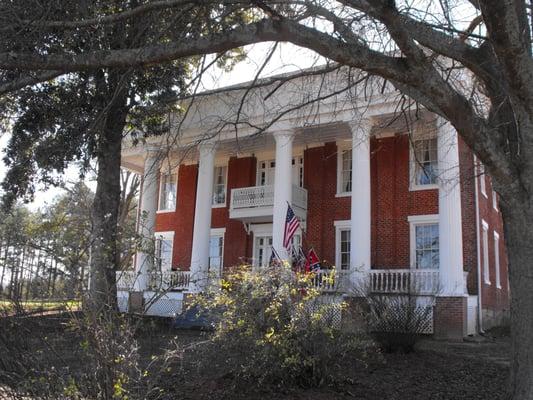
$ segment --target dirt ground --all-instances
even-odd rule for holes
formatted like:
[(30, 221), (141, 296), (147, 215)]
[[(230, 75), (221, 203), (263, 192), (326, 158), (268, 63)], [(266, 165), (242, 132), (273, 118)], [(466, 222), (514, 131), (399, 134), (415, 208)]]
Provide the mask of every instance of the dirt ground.
[[(330, 387), (318, 389), (267, 389), (252, 385), (234, 390), (221, 372), (220, 379), (206, 380), (200, 376), (184, 381), (178, 378), (170, 380), (168, 399), (254, 399), (281, 400), (296, 399), (323, 400), (346, 399), (375, 400), (416, 400), (505, 399), (509, 366), (509, 339), (505, 336), (477, 342), (463, 342), (457, 343), (426, 340), (419, 344), (416, 352), (408, 354), (383, 354), (370, 361), (366, 368), (347, 368), (345, 381)], [(68, 318), (47, 315), (28, 320), (28, 326), (12, 334), (36, 336), (29, 343), (37, 357), (49, 357), (62, 364), (67, 364), (72, 371), (83, 367), (83, 357), (77, 336), (66, 328)], [(170, 328), (168, 324), (160, 321), (152, 321), (139, 338), (141, 354), (147, 358), (162, 351), (172, 339), (182, 343), (189, 343), (203, 339), (197, 331), (178, 331)], [(9, 372), (0, 370), (0, 380)], [(0, 329), (8, 327), (0, 322)]]

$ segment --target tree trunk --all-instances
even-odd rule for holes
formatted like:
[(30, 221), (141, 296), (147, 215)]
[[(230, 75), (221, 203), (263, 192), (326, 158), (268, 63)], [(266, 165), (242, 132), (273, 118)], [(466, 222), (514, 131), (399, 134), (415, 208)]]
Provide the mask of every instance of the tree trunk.
[[(504, 221), (505, 239), (509, 264), (509, 273), (511, 297), (511, 336), (512, 344), (511, 385), (511, 399), (516, 400), (528, 400), (533, 399), (533, 270), (532, 266), (533, 258), (533, 210), (527, 194), (522, 192), (522, 196), (515, 196), (510, 204), (502, 204), (501, 208)], [(520, 202), (515, 200), (519, 199), (527, 199)]]
[(97, 160), (98, 164), (97, 179), (97, 186), (92, 209), (93, 223), (90, 264), (90, 292), (89, 307), (98, 314), (116, 310), (117, 306), (115, 270), (119, 262), (119, 255), (117, 250), (118, 216), (120, 200), (120, 169), (122, 136), (126, 122), (127, 110), (126, 101), (128, 92), (123, 88), (118, 88), (110, 105), (107, 108), (98, 141), (98, 151)]

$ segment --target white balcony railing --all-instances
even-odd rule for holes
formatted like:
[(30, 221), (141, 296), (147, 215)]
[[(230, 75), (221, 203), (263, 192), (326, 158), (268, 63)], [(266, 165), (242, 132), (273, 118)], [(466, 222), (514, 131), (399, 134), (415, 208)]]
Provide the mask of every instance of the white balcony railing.
[(315, 272), (312, 278), (312, 283), (315, 288), (322, 292), (330, 293), (337, 292), (341, 292), (346, 291), (349, 287), (349, 271), (345, 271), (327, 270), (323, 269)]
[(117, 290), (123, 290), (128, 291), (133, 289), (135, 282), (138, 277), (138, 273), (135, 271), (116, 271), (116, 282)]
[(395, 269), (389, 269), (385, 270), (370, 270), (370, 290), (374, 293), (410, 293), (414, 295), (434, 295), (438, 293), (439, 287), (439, 274), (438, 270)]
[(150, 290), (159, 291), (182, 290), (187, 290), (190, 284), (190, 271), (169, 271), (167, 272), (153, 272), (148, 274), (148, 280), (147, 285)]
[(117, 271), (117, 290), (122, 290), (127, 291), (134, 290), (136, 281), (146, 281), (148, 290), (164, 291), (187, 290), (190, 284), (190, 271), (179, 271), (157, 272), (148, 273), (145, 280), (143, 276), (139, 275), (136, 271)]
[[(274, 185), (268, 185), (264, 186), (256, 186), (232, 189), (231, 194), (231, 209), (237, 209), (263, 207), (271, 207), (274, 203)], [(307, 190), (298, 186), (294, 185), (292, 187), (292, 201), (294, 206), (307, 210)]]

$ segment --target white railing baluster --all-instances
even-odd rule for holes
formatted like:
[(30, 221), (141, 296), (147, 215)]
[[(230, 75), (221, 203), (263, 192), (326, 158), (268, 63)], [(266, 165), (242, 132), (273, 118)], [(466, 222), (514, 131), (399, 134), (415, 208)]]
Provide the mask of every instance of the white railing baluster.
[(439, 272), (435, 270), (396, 269), (377, 269), (370, 271), (370, 290), (374, 293), (404, 293), (423, 294), (428, 295), (437, 294), (439, 282)]

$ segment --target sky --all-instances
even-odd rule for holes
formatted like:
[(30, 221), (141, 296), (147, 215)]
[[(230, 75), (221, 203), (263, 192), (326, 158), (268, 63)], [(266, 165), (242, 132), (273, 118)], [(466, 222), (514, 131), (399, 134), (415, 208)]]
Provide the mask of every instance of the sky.
[[(243, 61), (237, 64), (232, 71), (226, 72), (214, 67), (205, 73), (200, 89), (209, 90), (253, 80), (272, 47), (268, 42), (245, 47), (248, 57)], [(267, 66), (261, 71), (260, 78), (281, 73), (294, 71), (312, 66), (316, 64), (322, 64), (326, 62), (319, 58), (312, 52), (306, 49), (299, 48), (291, 44), (279, 44)], [(54, 198), (61, 194), (64, 190), (54, 187), (37, 191), (34, 201), (27, 206), (34, 211), (52, 202)], [(6, 173), (6, 166), (3, 161), (4, 151), (9, 139), (9, 132), (2, 132), (0, 139), (0, 180), (3, 180)], [(73, 165), (66, 172), (63, 179), (67, 182), (73, 182), (78, 180), (78, 169)], [(95, 187), (95, 181), (87, 178), (86, 182), (94, 191)]]

